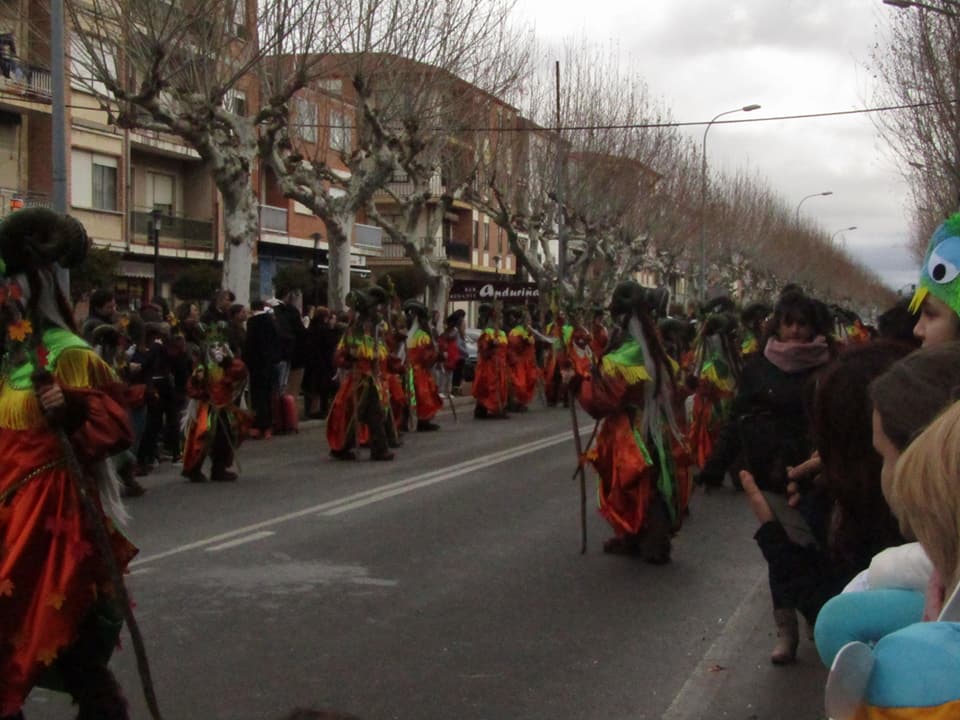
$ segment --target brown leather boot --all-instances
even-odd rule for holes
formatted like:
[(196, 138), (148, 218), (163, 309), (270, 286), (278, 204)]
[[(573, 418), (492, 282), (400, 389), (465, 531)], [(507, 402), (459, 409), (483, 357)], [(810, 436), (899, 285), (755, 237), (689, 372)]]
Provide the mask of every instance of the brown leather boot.
[(781, 665), (791, 664), (795, 661), (799, 638), (799, 632), (797, 615), (795, 609), (774, 609), (774, 618), (777, 629), (777, 641), (770, 657), (772, 664)]

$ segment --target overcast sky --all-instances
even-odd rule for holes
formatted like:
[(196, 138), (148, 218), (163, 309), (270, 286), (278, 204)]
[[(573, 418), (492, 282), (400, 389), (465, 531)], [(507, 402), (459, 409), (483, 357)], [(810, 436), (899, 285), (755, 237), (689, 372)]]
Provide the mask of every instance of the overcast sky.
[[(916, 12), (883, 5), (881, 0), (559, 0), (518, 0), (518, 12), (535, 23), (537, 35), (545, 41), (585, 36), (603, 47), (617, 42), (628, 65), (644, 79), (654, 95), (662, 98), (678, 121), (707, 121), (720, 112), (754, 103), (762, 105), (760, 110), (723, 119), (770, 117), (859, 109), (872, 106), (870, 54), (886, 24), (896, 20), (896, 13)], [(905, 248), (909, 230), (905, 212), (907, 190), (894, 159), (866, 114), (840, 117), (713, 126), (708, 133), (707, 154), (711, 166), (732, 172), (741, 167), (759, 173), (791, 208), (812, 192), (833, 191), (833, 195), (805, 200), (800, 214), (829, 234), (852, 225), (859, 229), (836, 236), (846, 239), (848, 250), (894, 289), (916, 280), (918, 268)], [(704, 131), (702, 126), (686, 129), (700, 144)]]

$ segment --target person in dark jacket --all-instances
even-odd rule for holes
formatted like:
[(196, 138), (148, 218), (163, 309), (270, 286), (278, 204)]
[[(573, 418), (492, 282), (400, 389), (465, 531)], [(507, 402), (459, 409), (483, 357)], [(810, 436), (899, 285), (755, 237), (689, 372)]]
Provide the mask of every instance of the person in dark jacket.
[[(829, 337), (830, 327), (815, 301), (794, 288), (781, 294), (769, 326), (771, 334), (763, 344), (763, 351), (754, 355), (744, 365), (728, 423), (719, 436), (716, 444), (698, 479), (698, 483), (716, 488), (741, 455), (760, 490), (783, 497), (786, 493), (788, 467), (798, 465), (808, 458), (813, 448), (809, 428), (808, 411), (812, 406), (815, 375), (829, 363), (835, 353)], [(795, 657), (798, 630), (795, 600), (779, 568), (772, 564), (768, 568), (778, 641), (771, 656), (772, 663), (781, 664), (792, 662)]]
[(278, 337), (273, 315), (261, 300), (251, 302), (252, 315), (247, 321), (245, 339), (242, 354), (249, 376), (251, 406), (255, 416), (249, 434), (251, 438), (269, 438), (272, 433), (272, 396), (275, 378), (275, 367), (278, 360)]
[(335, 389), (335, 380), (336, 368), (334, 364), (334, 356), (342, 331), (338, 329), (336, 316), (325, 307), (317, 307), (307, 330), (305, 376), (304, 380), (306, 396), (308, 400), (307, 415), (312, 418), (325, 418)]
[(301, 392), (306, 356), (307, 331), (302, 320), (302, 295), (299, 290), (277, 288), (277, 294), (281, 301), (273, 306), (273, 310), (280, 347), (278, 392), (290, 394), (297, 398)]

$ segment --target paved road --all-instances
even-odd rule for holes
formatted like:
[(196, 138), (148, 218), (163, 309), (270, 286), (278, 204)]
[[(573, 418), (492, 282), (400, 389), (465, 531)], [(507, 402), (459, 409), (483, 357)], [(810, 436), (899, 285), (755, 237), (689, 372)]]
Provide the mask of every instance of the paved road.
[[(763, 561), (750, 536), (754, 525), (741, 498), (730, 490), (695, 496), (692, 517), (675, 543), (674, 563), (660, 568), (599, 552), (607, 527), (590, 512), (588, 555), (579, 555), (578, 488), (570, 479), (574, 458), (566, 411), (539, 409), (506, 421), (473, 421), (463, 405), (458, 425), (445, 415), (441, 432), (408, 436), (394, 463), (328, 461), (321, 426), (305, 427), (300, 434), (245, 445), (241, 456), (243, 475), (237, 484), (185, 485), (168, 465), (147, 479), (148, 495), (133, 501), (132, 537), (142, 550), (129, 580), (149, 650), (158, 694), (167, 720), (274, 720), (297, 706), (337, 709), (365, 719), (481, 719), (820, 718), (823, 671), (807, 643), (795, 668), (773, 669), (766, 660), (772, 640)], [(64, 697), (36, 690), (26, 706), (28, 720), (54, 720), (73, 716)], [(125, 646), (113, 661), (130, 698), (135, 719), (147, 718), (138, 687), (132, 650)]]

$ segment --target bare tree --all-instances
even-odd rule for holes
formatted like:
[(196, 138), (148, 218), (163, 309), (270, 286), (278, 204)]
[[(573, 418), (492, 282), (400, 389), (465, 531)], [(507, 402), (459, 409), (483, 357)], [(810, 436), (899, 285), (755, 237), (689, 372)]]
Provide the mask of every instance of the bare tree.
[[(445, 213), (471, 183), (483, 141), (492, 126), (495, 109), (505, 105), (499, 100), (521, 77), (525, 45), (520, 36), (509, 29), (511, 2), (503, 0), (477, 4), (471, 0), (342, 0), (336, 13), (330, 12), (337, 42), (316, 77), (324, 81), (341, 80), (354, 114), (355, 135), (352, 148), (341, 157), (349, 174), (334, 178), (322, 164), (300, 154), (295, 147), (271, 142), (267, 156), (281, 180), (285, 191), (321, 215), (335, 239), (337, 221), (361, 207), (427, 276), (429, 300), (433, 309), (442, 310), (453, 278), (443, 249), (441, 229)], [(330, 243), (331, 267), (343, 253), (346, 233), (340, 233), (340, 241)]]
[(912, 189), (912, 212), (914, 227), (911, 249), (922, 260), (930, 230), (944, 217), (957, 209), (960, 202), (960, 109), (957, 104), (960, 92), (960, 16), (954, 3), (941, 0), (930, 0), (929, 6), (946, 12), (929, 11), (922, 8), (896, 14), (888, 34), (878, 45), (873, 56), (874, 70), (879, 80), (876, 99), (880, 105), (906, 105), (905, 109), (875, 114), (877, 126), (893, 152), (902, 162), (903, 172)]
[[(254, 248), (259, 235), (259, 214), (254, 185), (260, 126), (284, 122), (287, 100), (305, 84), (313, 66), (322, 57), (329, 7), (318, 0), (275, 0), (266, 4), (250, 0), (128, 0), (66, 0), (73, 30), (72, 59), (75, 67), (82, 68), (89, 91), (99, 99), (111, 122), (121, 127), (175, 135), (196, 151), (207, 165), (222, 199), (225, 245), (223, 283), (244, 303), (248, 301)], [(265, 58), (283, 54), (293, 59), (284, 63), (265, 63)]]

